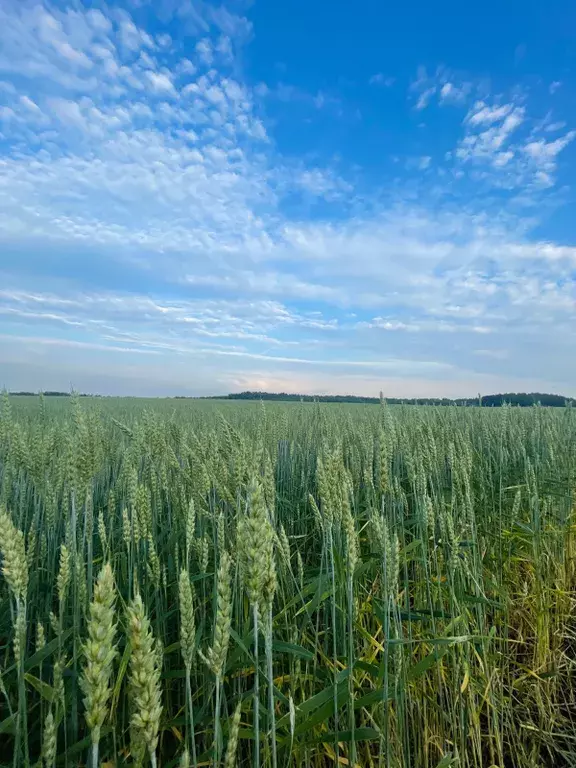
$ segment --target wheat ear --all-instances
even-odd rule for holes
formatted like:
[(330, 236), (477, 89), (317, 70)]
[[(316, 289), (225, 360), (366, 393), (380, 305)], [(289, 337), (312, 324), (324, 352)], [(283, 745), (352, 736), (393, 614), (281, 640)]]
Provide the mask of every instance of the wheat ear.
[(94, 768), (98, 767), (98, 748), (102, 726), (108, 711), (108, 703), (111, 693), (111, 678), (116, 649), (114, 643), (116, 631), (114, 616), (115, 589), (111, 565), (107, 563), (99, 573), (94, 591), (93, 599), (89, 607), (88, 630), (88, 639), (84, 647), (85, 663), (81, 680), (81, 686), (85, 696), (84, 700), (86, 721), (91, 733), (93, 762)]

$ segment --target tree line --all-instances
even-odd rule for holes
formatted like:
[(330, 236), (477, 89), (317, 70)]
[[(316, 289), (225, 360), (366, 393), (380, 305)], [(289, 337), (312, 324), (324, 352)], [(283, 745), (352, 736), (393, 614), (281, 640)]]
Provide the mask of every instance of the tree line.
[[(449, 405), (495, 407), (509, 404), (523, 407), (532, 406), (538, 404), (545, 406), (562, 407), (573, 401), (569, 398), (559, 395), (547, 393), (501, 393), (471, 398), (460, 398), (456, 399), (442, 398), (385, 398), (388, 403), (393, 404), (426, 405)], [(381, 398), (364, 396), (348, 395), (306, 395), (287, 393), (275, 393), (251, 391), (233, 393), (223, 396), (215, 396), (205, 399), (258, 400), (293, 401), (339, 403), (362, 403), (375, 404), (379, 403)]]

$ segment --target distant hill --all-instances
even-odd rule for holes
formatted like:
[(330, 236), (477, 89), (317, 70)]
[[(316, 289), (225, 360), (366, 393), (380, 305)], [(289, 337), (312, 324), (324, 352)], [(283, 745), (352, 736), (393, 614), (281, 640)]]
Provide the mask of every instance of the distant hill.
[[(452, 400), (447, 398), (385, 398), (389, 404), (428, 405), (448, 405), (496, 407), (505, 403), (524, 407), (539, 404), (545, 406), (562, 407), (574, 401), (564, 396), (546, 393), (501, 393), (472, 398), (461, 398)], [(285, 393), (275, 393), (246, 391), (239, 393), (234, 393), (223, 396), (215, 396), (207, 399), (250, 400), (299, 401), (311, 402), (315, 401), (341, 403), (369, 403), (376, 404), (380, 402), (380, 398), (349, 395), (320, 395), (316, 396)]]

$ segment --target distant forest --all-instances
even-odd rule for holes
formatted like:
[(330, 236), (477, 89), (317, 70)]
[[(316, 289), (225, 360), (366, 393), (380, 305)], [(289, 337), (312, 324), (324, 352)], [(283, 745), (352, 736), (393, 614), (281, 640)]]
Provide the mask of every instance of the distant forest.
[[(544, 406), (562, 407), (573, 401), (569, 398), (559, 395), (544, 393), (502, 393), (471, 398), (450, 399), (446, 398), (385, 398), (388, 403), (393, 404), (426, 405), (449, 405), (472, 406), (493, 407), (508, 404), (525, 407), (540, 404)], [(246, 391), (207, 399), (252, 400), (299, 401), (311, 402), (315, 401), (341, 403), (361, 403), (376, 404), (380, 402), (380, 398), (374, 397), (364, 397), (352, 395), (304, 395), (284, 393), (275, 393)]]
[[(449, 399), (445, 398), (384, 398), (390, 404), (425, 405), (447, 405), (497, 407), (506, 404), (524, 407), (540, 404), (544, 406), (563, 407), (575, 401), (564, 396), (546, 393), (502, 393), (470, 398)], [(174, 399), (245, 400), (291, 401), (296, 402), (357, 403), (377, 404), (381, 401), (379, 397), (367, 397), (351, 395), (306, 395), (286, 393), (275, 393), (252, 391), (199, 398), (187, 396), (175, 396)], [(70, 397), (70, 392), (47, 391), (42, 394), (46, 397)], [(39, 393), (24, 391), (10, 392), (11, 396), (34, 396)], [(79, 397), (93, 397), (94, 395), (81, 393)]]
[[(70, 397), (72, 392), (49, 391), (45, 391), (41, 393), (45, 397)], [(40, 393), (38, 392), (24, 391), (14, 391), (9, 393), (11, 397), (12, 396), (38, 396)], [(75, 393), (82, 397), (92, 397), (93, 395), (81, 393)]]

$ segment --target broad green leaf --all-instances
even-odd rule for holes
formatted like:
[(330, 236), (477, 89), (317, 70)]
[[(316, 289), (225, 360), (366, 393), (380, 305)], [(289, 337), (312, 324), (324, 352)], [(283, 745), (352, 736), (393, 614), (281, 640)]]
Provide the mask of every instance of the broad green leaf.
[(449, 650), (449, 645), (439, 650), (435, 650), (410, 668), (407, 673), (407, 678), (412, 681), (423, 675), (436, 664), (443, 655)]
[(318, 590), (316, 594), (312, 600), (307, 603), (298, 610), (295, 615), (298, 616), (305, 612), (309, 614), (313, 614), (317, 609), (322, 602), (331, 596), (331, 588), (323, 591)]
[(374, 690), (357, 699), (354, 700), (354, 709), (358, 709), (369, 706), (378, 702), (389, 701), (395, 698), (390, 692), (390, 690), (383, 687)]
[[(64, 644), (67, 639), (73, 634), (73, 628), (69, 628), (62, 633), (61, 641), (59, 638), (55, 638), (34, 654), (23, 661), (25, 670), (29, 670), (33, 669), (51, 655), (54, 651), (58, 650), (60, 643)], [(14, 664), (6, 670), (4, 674), (7, 674), (16, 669)]]
[(314, 658), (314, 654), (310, 651), (298, 645), (286, 642), (278, 641), (273, 641), (272, 646), (273, 650), (282, 653), (294, 655), (312, 661)]
[[(297, 718), (312, 712), (316, 709), (321, 706), (334, 695), (334, 686), (332, 683), (325, 688), (296, 707)], [(336, 681), (337, 686), (346, 681), (350, 673), (350, 669), (345, 669), (337, 676)], [(287, 714), (278, 720), (277, 726), (283, 726), (288, 724), (289, 719), (289, 715)]]
[(349, 698), (348, 683), (345, 681), (337, 685), (336, 690), (336, 702), (334, 699), (334, 687), (330, 691), (330, 698), (320, 707), (311, 714), (306, 716), (302, 723), (296, 726), (295, 731), (296, 735), (307, 732), (315, 726), (327, 720), (335, 714), (335, 705), (339, 710)]
[(52, 703), (56, 700), (57, 694), (53, 687), (42, 681), (29, 673), (25, 673), (24, 678), (46, 701)]
[(0, 734), (9, 734), (14, 735), (16, 730), (17, 713), (13, 713), (13, 714), (9, 716), (0, 723)]

